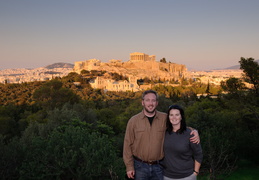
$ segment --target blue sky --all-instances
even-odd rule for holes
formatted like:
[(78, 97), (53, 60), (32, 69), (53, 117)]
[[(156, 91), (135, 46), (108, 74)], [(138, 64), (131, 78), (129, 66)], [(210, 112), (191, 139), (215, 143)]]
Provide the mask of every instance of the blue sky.
[(0, 69), (15, 68), (34, 68), (41, 67), (58, 62), (72, 63), (95, 58), (105, 62), (111, 59), (129, 60), (129, 54), (133, 52), (140, 52), (156, 56), (157, 62), (164, 57), (168, 61), (180, 64), (184, 64), (190, 69), (203, 70), (223, 68), (239, 64), (240, 57), (259, 59), (259, 0), (148, 0), (24, 0), (0, 0)]

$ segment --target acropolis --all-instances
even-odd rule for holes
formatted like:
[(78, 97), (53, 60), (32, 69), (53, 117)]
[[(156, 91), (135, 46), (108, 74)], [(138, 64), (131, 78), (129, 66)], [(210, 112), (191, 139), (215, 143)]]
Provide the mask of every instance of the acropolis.
[[(126, 85), (125, 86), (125, 82), (121, 82), (124, 84), (123, 87), (127, 86), (133, 88), (130, 90), (136, 91), (140, 89), (137, 86), (137, 79), (142, 79), (146, 77), (150, 79), (156, 80), (161, 79), (170, 81), (171, 80), (179, 80), (184, 77), (185, 78), (189, 77), (186, 66), (181, 64), (172, 63), (156, 62), (156, 56), (138, 52), (133, 52), (135, 53), (130, 53), (130, 59), (124, 63), (122, 60), (117, 60), (113, 59), (106, 63), (100, 60), (96, 59), (91, 59), (84, 61), (75, 62), (74, 69), (75, 72), (79, 73), (83, 70), (92, 71), (90, 70), (104, 71), (116, 73), (120, 74), (124, 76), (131, 77), (130, 85)], [(115, 83), (108, 79), (105, 80), (102, 78), (101, 82), (99, 78), (92, 82), (92, 87), (99, 88), (107, 87), (111, 87), (110, 83)], [(131, 80), (134, 79), (134, 82)]]

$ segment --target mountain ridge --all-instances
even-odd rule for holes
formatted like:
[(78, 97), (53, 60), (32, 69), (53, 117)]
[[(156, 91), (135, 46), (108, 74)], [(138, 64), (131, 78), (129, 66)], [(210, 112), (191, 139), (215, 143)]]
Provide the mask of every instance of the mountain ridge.
[[(227, 68), (222, 68), (208, 69), (202, 69), (198, 70), (194, 68), (189, 67), (187, 66), (189, 71), (206, 71), (221, 70), (239, 70), (240, 69), (240, 65), (232, 65), (234, 66), (225, 67)], [(253, 60), (259, 64), (259, 59), (257, 60)]]
[[(225, 68), (223, 69), (240, 69), (240, 65), (236, 65), (232, 66)], [(259, 59), (257, 60), (254, 61), (258, 63), (259, 63)]]
[(45, 66), (44, 68), (48, 69), (61, 68), (73, 68), (74, 66), (74, 64), (61, 62), (57, 62), (59, 63), (55, 63)]

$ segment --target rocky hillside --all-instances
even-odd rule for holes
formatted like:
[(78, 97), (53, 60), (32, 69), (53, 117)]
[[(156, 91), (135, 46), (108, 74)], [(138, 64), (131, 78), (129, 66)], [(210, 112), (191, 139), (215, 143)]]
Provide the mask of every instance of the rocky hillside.
[(82, 70), (86, 70), (90, 71), (94, 70), (101, 71), (105, 71), (110, 72), (117, 73), (124, 76), (132, 76), (139, 79), (147, 77), (147, 78), (152, 79), (159, 80), (157, 79), (172, 80), (178, 80), (182, 78), (182, 77), (186, 77), (185, 78), (189, 76), (187, 70), (186, 66), (184, 65), (172, 63), (166, 63), (151, 61), (137, 61), (131, 62), (133, 61), (121, 62), (112, 62), (104, 63), (99, 60), (95, 59), (91, 59), (86, 61), (75, 62), (75, 65), (73, 70), (79, 74)]

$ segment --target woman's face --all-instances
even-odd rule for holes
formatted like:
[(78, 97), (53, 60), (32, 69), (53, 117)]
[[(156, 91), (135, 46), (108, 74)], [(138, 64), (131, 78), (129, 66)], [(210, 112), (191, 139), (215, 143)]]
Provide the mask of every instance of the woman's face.
[(169, 113), (169, 119), (171, 123), (173, 126), (177, 125), (181, 125), (180, 124), (182, 118), (179, 110), (177, 109), (171, 109)]

